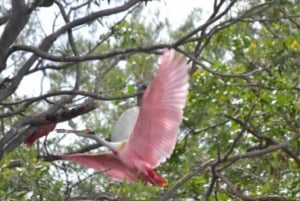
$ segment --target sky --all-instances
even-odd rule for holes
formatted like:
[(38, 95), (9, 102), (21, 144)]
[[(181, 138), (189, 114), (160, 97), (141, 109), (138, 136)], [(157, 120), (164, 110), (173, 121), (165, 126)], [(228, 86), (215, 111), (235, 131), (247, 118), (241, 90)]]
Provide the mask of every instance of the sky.
[(194, 8), (201, 8), (203, 11), (203, 17), (206, 18), (211, 10), (213, 5), (213, 1), (201, 0), (160, 0), (162, 1), (157, 1), (149, 2), (149, 7), (147, 8), (151, 11), (155, 12), (156, 9), (160, 10), (160, 12), (162, 16), (160, 17), (165, 17), (170, 21), (174, 28), (178, 27), (179, 26), (183, 23), (186, 18)]

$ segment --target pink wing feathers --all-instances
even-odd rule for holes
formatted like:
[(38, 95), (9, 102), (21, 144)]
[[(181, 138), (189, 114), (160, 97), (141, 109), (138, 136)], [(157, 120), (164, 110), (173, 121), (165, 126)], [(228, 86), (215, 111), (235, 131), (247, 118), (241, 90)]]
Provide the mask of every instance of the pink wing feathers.
[(102, 172), (109, 176), (111, 179), (119, 181), (127, 180), (128, 182), (132, 182), (137, 180), (137, 178), (141, 179), (144, 183), (150, 183), (156, 185), (163, 186), (167, 183), (165, 179), (161, 177), (158, 173), (155, 172), (150, 169), (147, 169), (147, 174), (145, 174), (136, 169), (129, 169), (126, 165), (122, 163), (118, 156), (111, 153), (96, 154), (86, 153), (81, 153), (77, 154), (69, 154), (71, 155), (66, 154), (56, 155), (66, 160), (75, 162), (86, 167), (95, 169), (97, 171)]
[(164, 52), (160, 66), (154, 79), (151, 84), (146, 90), (143, 97), (138, 119), (133, 132), (129, 138), (127, 146), (120, 154), (123, 160), (127, 160), (127, 163), (134, 163), (137, 157), (138, 158), (146, 163), (152, 168), (157, 167), (160, 163), (165, 161), (171, 154), (174, 148), (179, 130), (179, 126), (181, 122), (188, 89), (188, 74), (185, 61), (180, 57), (176, 55), (174, 50)]
[(77, 154), (71, 154), (57, 155), (60, 157), (66, 160), (72, 161), (77, 163), (86, 167), (95, 169), (97, 171), (102, 172), (106, 174), (115, 180), (121, 181), (126, 179), (127, 181), (131, 182), (136, 180), (136, 176), (134, 172), (126, 167), (119, 159), (118, 157), (111, 153), (96, 154), (86, 153), (81, 153)]

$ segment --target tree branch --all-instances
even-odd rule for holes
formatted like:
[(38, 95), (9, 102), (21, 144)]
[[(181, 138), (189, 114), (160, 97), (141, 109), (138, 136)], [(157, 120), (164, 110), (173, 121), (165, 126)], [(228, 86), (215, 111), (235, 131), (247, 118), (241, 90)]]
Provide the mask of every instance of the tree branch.
[[(98, 103), (90, 99), (78, 106), (71, 109), (63, 110), (53, 114), (53, 108), (49, 109), (47, 114), (42, 118), (37, 116), (35, 117), (26, 117), (16, 122), (0, 141), (0, 160), (3, 154), (10, 152), (20, 145), (23, 141), (27, 138), (35, 131), (37, 127), (43, 124), (55, 123), (65, 121), (89, 112), (97, 108), (98, 107)], [(27, 125), (32, 125), (27, 128), (22, 130), (22, 128)]]
[(226, 158), (226, 160), (220, 160), (218, 159), (206, 161), (205, 163), (201, 164), (183, 177), (174, 185), (168, 190), (163, 195), (160, 200), (162, 201), (166, 201), (172, 198), (177, 190), (188, 180), (196, 175), (200, 174), (204, 171), (209, 167), (216, 166), (223, 163), (235, 162), (239, 160), (257, 157), (260, 156), (285, 148), (290, 144), (299, 138), (300, 138), (300, 132), (296, 134), (290, 139), (281, 143), (267, 147), (267, 148), (260, 150), (253, 151), (242, 154), (236, 155)]
[[(31, 13), (29, 9), (26, 5), (24, 0), (12, 0), (12, 11), (11, 15), (9, 15), (8, 21), (6, 25), (2, 35), (0, 39), (0, 74), (5, 68), (5, 64), (6, 60), (5, 56), (9, 47), (16, 39), (27, 23), (29, 19), (30, 13)], [(5, 18), (1, 20), (5, 20), (8, 18)]]

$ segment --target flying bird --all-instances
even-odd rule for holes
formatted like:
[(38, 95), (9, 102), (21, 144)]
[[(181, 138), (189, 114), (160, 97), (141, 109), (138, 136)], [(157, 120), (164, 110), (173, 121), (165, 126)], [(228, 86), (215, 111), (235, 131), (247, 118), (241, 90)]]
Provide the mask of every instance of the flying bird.
[[(99, 142), (108, 147), (111, 151), (98, 154), (85, 153), (71, 154), (62, 154), (58, 156), (66, 160), (72, 161), (104, 173), (113, 179), (121, 181), (126, 180), (130, 182), (134, 182), (138, 179), (147, 184), (162, 186), (167, 185), (167, 180), (152, 169), (157, 167), (169, 157), (173, 151), (175, 147), (177, 136), (182, 119), (184, 108), (188, 91), (188, 75), (186, 61), (180, 56), (176, 54), (174, 50), (170, 50), (164, 52), (161, 58), (161, 63), (155, 77), (149, 87), (147, 87), (143, 95), (137, 117), (137, 120), (130, 120), (130, 122), (135, 123), (134, 127), (127, 129), (124, 126), (124, 132), (132, 132), (127, 139), (116, 142), (108, 142), (99, 138)], [(129, 112), (125, 119), (132, 113)]]

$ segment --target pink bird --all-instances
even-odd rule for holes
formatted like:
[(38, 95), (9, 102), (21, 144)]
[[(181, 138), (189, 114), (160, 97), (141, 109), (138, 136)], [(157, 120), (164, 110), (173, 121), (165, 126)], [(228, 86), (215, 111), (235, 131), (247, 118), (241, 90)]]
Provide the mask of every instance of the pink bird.
[[(53, 131), (56, 126), (56, 123), (52, 123), (50, 124), (46, 124), (39, 126), (27, 139), (26, 138), (24, 142), (27, 146), (31, 147), (36, 140), (42, 137), (47, 135), (52, 131)], [(37, 116), (39, 116), (43, 115), (43, 113), (42, 113)]]
[(138, 116), (133, 130), (128, 139), (117, 142), (108, 142), (102, 139), (98, 140), (113, 151), (111, 152), (96, 154), (87, 153), (71, 154), (67, 154), (59, 155), (61, 158), (75, 162), (87, 167), (103, 172), (113, 179), (121, 181), (125, 180), (132, 182), (138, 179), (148, 184), (163, 186), (167, 184), (167, 180), (153, 170), (168, 158), (174, 150), (179, 129), (183, 114), (183, 110), (186, 100), (188, 89), (188, 74), (185, 60), (174, 52), (174, 50), (164, 52), (161, 58), (161, 63), (156, 75), (150, 86), (145, 91), (142, 100)]

